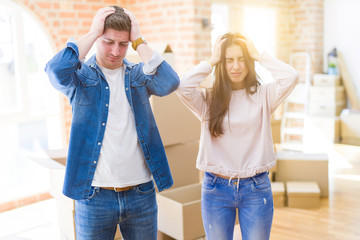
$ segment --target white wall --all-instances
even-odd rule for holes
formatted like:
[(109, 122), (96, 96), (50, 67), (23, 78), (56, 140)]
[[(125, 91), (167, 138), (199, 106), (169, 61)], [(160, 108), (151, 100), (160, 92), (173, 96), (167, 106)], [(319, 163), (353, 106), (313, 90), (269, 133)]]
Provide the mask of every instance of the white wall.
[(347, 65), (351, 79), (352, 79), (357, 90), (358, 96), (360, 96), (360, 0), (325, 0), (324, 3), (324, 72), (326, 72), (327, 54), (333, 47), (336, 47), (343, 55)]

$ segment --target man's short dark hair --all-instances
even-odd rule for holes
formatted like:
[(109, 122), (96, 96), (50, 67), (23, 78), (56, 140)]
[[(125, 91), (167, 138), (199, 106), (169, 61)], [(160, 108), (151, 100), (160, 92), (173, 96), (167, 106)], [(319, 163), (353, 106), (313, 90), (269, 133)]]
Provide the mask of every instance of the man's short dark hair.
[(131, 31), (131, 21), (128, 15), (125, 13), (123, 8), (116, 6), (111, 6), (115, 8), (115, 13), (112, 14), (105, 19), (104, 31), (108, 28), (120, 31), (126, 31), (130, 33)]

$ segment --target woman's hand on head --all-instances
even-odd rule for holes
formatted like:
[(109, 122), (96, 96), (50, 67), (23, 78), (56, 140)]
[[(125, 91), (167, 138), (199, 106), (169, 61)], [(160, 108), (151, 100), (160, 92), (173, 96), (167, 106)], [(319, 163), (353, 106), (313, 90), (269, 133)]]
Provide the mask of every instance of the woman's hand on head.
[(216, 41), (213, 48), (212, 55), (208, 62), (213, 66), (215, 66), (219, 61), (220, 63), (221, 55), (221, 51), (222, 45), (226, 39), (221, 39), (221, 36), (219, 36)]

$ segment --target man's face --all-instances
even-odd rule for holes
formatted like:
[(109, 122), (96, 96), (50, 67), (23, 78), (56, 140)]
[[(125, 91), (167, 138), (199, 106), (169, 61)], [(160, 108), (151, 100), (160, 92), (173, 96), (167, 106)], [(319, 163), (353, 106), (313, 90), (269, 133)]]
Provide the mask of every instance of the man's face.
[(97, 53), (96, 58), (99, 65), (105, 68), (110, 69), (117, 69), (123, 65), (123, 58), (125, 58), (130, 40), (129, 36), (129, 32), (125, 31), (120, 31), (113, 29), (108, 28), (97, 40)]

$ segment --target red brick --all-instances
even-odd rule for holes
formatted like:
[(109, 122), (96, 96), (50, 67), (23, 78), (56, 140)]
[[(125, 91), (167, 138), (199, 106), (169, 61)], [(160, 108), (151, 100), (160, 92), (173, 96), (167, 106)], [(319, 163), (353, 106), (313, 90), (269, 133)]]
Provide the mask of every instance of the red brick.
[(76, 17), (76, 13), (74, 12), (67, 12), (61, 11), (63, 12), (59, 12), (59, 17), (62, 18), (74, 18)]
[(42, 9), (51, 9), (52, 5), (51, 3), (47, 2), (40, 2), (36, 3), (37, 6)]
[(78, 18), (93, 19), (95, 14), (96, 13), (88, 12), (83, 12), (85, 13), (81, 12), (78, 12)]
[(87, 4), (74, 4), (73, 6), (74, 10), (89, 10), (91, 5)]
[(10, 210), (15, 209), (16, 207), (16, 202), (14, 201), (9, 201), (11, 202), (1, 203), (0, 206), (0, 213)]

